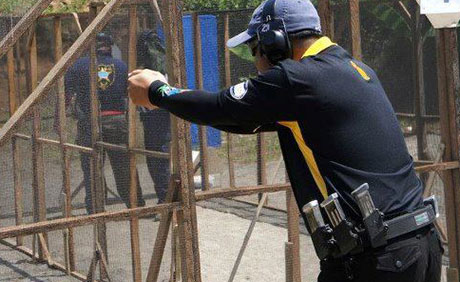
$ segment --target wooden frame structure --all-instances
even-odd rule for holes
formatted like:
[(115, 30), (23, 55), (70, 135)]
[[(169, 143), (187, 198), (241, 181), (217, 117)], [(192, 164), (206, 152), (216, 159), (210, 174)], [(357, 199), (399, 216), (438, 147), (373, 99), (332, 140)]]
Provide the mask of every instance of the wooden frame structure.
[[(183, 60), (184, 44), (182, 35), (181, 0), (161, 0), (162, 13), (157, 9), (156, 0), (111, 0), (106, 6), (92, 5), (90, 15), (92, 21), (68, 51), (62, 55), (62, 26), (61, 15), (53, 15), (55, 38), (55, 66), (41, 82), (37, 82), (36, 39), (33, 29), (33, 23), (51, 1), (40, 0), (0, 43), (0, 56), (7, 54), (10, 118), (0, 130), (0, 147), (11, 139), (14, 173), (15, 217), (16, 226), (0, 228), (0, 239), (2, 243), (47, 263), (81, 280), (95, 280), (95, 269), (99, 262), (101, 279), (109, 278), (107, 271), (107, 252), (105, 223), (115, 221), (129, 221), (132, 256), (133, 281), (142, 281), (139, 234), (139, 217), (161, 213), (161, 220), (155, 242), (146, 281), (156, 281), (170, 228), (172, 222), (177, 222), (177, 230), (173, 232), (179, 241), (178, 258), (175, 266), (184, 281), (201, 281), (201, 275), (196, 210), (196, 202), (219, 197), (231, 197), (285, 191), (286, 195), (288, 226), (288, 236), (286, 246), (286, 280), (300, 282), (301, 278), (299, 247), (298, 210), (289, 184), (267, 185), (264, 135), (258, 135), (258, 163), (257, 186), (249, 187), (236, 187), (233, 160), (232, 134), (227, 135), (230, 187), (223, 189), (209, 189), (209, 169), (205, 129), (200, 127), (200, 154), (203, 191), (195, 193), (193, 182), (194, 168), (191, 163), (189, 124), (172, 116), (173, 145), (171, 154), (149, 151), (137, 147), (135, 126), (136, 114), (134, 105), (129, 103), (129, 141), (127, 146), (112, 145), (101, 141), (98, 135), (99, 116), (94, 67), (91, 73), (91, 101), (92, 145), (88, 147), (77, 146), (67, 142), (63, 74), (85, 49), (90, 47), (91, 65), (96, 65), (95, 48), (93, 42), (96, 35), (122, 5), (128, 5), (130, 19), (129, 24), (129, 54), (128, 65), (131, 70), (136, 67), (137, 4), (151, 3), (157, 18), (161, 19), (166, 36), (168, 71), (171, 84), (185, 88), (185, 72)], [(416, 168), (418, 172), (443, 171), (446, 194), (450, 266), (448, 271), (449, 282), (459, 281), (458, 270), (460, 266), (460, 190), (455, 188), (460, 186), (458, 124), (459, 111), (456, 107), (459, 94), (458, 56), (455, 51), (457, 44), (456, 34), (450, 30), (438, 31), (438, 64), (440, 112), (445, 114), (441, 115), (442, 141), (445, 145), (444, 162), (428, 163)], [(166, 203), (148, 207), (136, 207), (136, 155), (152, 156), (172, 159), (174, 166)], [(105, 212), (101, 169), (103, 149), (118, 150), (128, 153), (130, 166), (130, 208), (114, 212)], [(84, 216), (72, 216), (70, 181), (70, 151), (85, 152), (91, 154), (92, 191), (95, 214)], [(55, 146), (60, 148), (64, 191), (63, 196), (64, 219), (46, 220), (43, 167), (43, 144)], [(18, 101), (15, 80), (13, 47), (26, 30), (31, 30), (29, 54), (31, 94), (22, 104)], [(20, 172), (21, 162), (18, 140), (29, 140), (33, 147), (33, 160), (34, 224), (23, 224), (23, 196), (22, 177)], [(41, 137), (39, 103), (54, 86), (57, 90), (60, 126), (59, 131), (59, 140), (52, 140)], [(94, 256), (88, 274), (78, 273), (75, 268), (74, 228), (91, 224), (94, 228)], [(353, 55), (358, 58), (362, 57), (359, 16), (359, 0), (349, 0), (351, 34), (353, 39)], [(64, 230), (65, 265), (54, 262), (50, 255), (46, 233), (55, 230)], [(200, 24), (197, 15), (193, 13), (196, 62), (197, 86), (202, 87), (203, 82), (201, 60)], [(325, 32), (333, 38), (333, 18), (329, 0), (319, 0), (319, 10)], [(14, 133), (27, 114), (33, 114), (33, 135)], [(230, 64), (230, 52), (225, 49), (225, 80), (227, 86), (231, 85)], [(25, 247), (23, 237), (33, 234), (38, 246), (38, 253)], [(229, 13), (224, 18), (224, 39), (229, 39)], [(420, 57), (420, 42), (415, 41), (416, 55)], [(425, 115), (420, 109), (416, 114), (418, 120)], [(414, 30), (418, 30), (418, 17), (414, 22)], [(16, 243), (8, 242), (6, 238), (16, 238)]]

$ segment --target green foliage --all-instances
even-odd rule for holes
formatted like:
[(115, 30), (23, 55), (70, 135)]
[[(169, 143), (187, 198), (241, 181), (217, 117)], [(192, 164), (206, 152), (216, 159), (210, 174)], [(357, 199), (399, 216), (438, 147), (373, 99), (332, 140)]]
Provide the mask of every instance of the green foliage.
[(184, 9), (189, 11), (206, 10), (221, 10), (240, 9), (256, 7), (264, 0), (184, 0)]
[(34, 0), (0, 0), (0, 15), (20, 15), (26, 12), (35, 2)]
[[(87, 10), (90, 0), (72, 0), (70, 1), (56, 1), (56, 3), (55, 4), (50, 6), (45, 12), (46, 13), (64, 13), (83, 12)], [(110, 1), (105, 1), (108, 2)]]

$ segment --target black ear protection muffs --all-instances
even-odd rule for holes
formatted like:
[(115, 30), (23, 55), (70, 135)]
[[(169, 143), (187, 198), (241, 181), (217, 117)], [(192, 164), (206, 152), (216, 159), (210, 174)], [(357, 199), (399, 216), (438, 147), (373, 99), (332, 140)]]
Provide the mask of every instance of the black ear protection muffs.
[(275, 17), (275, 10), (276, 0), (268, 0), (263, 9), (263, 24), (258, 28), (257, 33), (258, 40), (262, 53), (266, 55), (269, 61), (273, 64), (288, 58), (292, 58), (292, 51), (285, 25), (283, 19)]

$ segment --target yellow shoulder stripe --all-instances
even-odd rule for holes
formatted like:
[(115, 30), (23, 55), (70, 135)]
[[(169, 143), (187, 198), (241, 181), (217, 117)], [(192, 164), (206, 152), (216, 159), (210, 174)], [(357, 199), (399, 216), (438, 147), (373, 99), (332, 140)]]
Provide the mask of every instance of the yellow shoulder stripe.
[(370, 78), (365, 71), (354, 62), (352, 61), (350, 61), (350, 63), (358, 72), (363, 78), (364, 80), (369, 81), (370, 79)]

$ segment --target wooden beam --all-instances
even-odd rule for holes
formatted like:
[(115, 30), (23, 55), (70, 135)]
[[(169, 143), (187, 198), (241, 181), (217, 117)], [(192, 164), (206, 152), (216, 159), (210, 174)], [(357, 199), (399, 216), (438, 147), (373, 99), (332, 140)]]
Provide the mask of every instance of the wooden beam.
[(412, 31), (413, 53), (414, 85), (413, 83), (414, 95), (415, 121), (416, 125), (417, 149), (418, 159), (426, 159), (424, 149), (426, 142), (425, 125), (425, 121), (422, 117), (426, 115), (425, 98), (424, 72), (423, 65), (423, 37), (421, 32), (424, 21), (424, 17), (420, 15), (420, 6), (413, 2), (412, 9), (412, 22), (411, 27)]
[(324, 34), (329, 37), (330, 37), (332, 41), (334, 37), (334, 22), (333, 13), (331, 7), (330, 0), (319, 0), (318, 3), (318, 12), (320, 17), (322, 30), (323, 34)]
[(98, 32), (100, 32), (113, 15), (116, 10), (125, 0), (111, 0), (102, 10), (100, 14), (96, 17), (72, 46), (68, 50), (62, 58), (51, 70), (38, 86), (22, 104), (15, 113), (0, 130), (0, 146), (4, 145), (13, 132), (14, 129), (19, 123), (31, 110), (37, 103), (46, 96), (57, 81), (89, 45), (91, 39), (93, 39)]
[[(130, 220), (131, 248), (133, 281), (138, 282), (142, 281), (141, 263), (139, 229), (139, 219), (133, 216)], [(129, 22), (128, 63), (129, 71), (135, 70), (137, 66), (137, 45), (136, 47), (137, 39), (137, 6), (129, 6)], [(136, 163), (136, 154), (132, 153), (128, 153), (129, 159), (129, 164), (130, 188), (129, 193), (130, 207), (133, 208), (137, 207), (138, 201), (138, 188), (139, 183), (137, 183), (138, 177)], [(137, 111), (136, 110), (136, 105), (129, 98), (128, 121), (128, 131), (129, 129), (128, 144), (128, 148), (135, 148), (137, 141), (136, 118)]]
[[(70, 181), (71, 177), (70, 173), (71, 167), (71, 153), (64, 145), (67, 141), (67, 122), (66, 111), (64, 79), (62, 78), (58, 80), (56, 87), (57, 93), (58, 120), (59, 128), (58, 130), (61, 153), (61, 170), (63, 179), (64, 201), (64, 216), (68, 218), (72, 216), (72, 211), (71, 194), (72, 194)], [(69, 228), (65, 233), (64, 250), (65, 248), (68, 271), (70, 272), (75, 270), (74, 230)], [(55, 62), (58, 62), (61, 58), (63, 53), (62, 36), (62, 21), (61, 17), (54, 17), (54, 38)]]
[[(441, 140), (446, 146), (444, 157), (444, 161), (458, 161), (458, 155), (457, 132), (455, 123), (456, 115), (450, 103), (455, 103), (454, 93), (455, 83), (458, 79), (453, 77), (452, 66), (455, 66), (455, 62), (451, 62), (453, 53), (457, 47), (453, 47), (450, 38), (456, 36), (454, 28), (451, 32), (442, 29), (436, 31), (438, 74), (438, 84), (439, 112), (442, 113), (440, 122), (441, 128)], [(455, 173), (452, 171), (446, 171), (443, 176), (446, 211), (446, 222), (449, 242), (448, 249), (450, 268), (458, 270), (459, 266), (458, 246), (459, 244), (459, 233), (457, 229), (458, 224), (457, 207), (457, 191), (458, 186), (455, 179)], [(456, 63), (458, 71), (458, 58)]]
[(258, 193), (271, 193), (276, 192), (285, 191), (291, 187), (290, 182), (285, 184), (271, 185), (259, 186), (239, 187), (231, 188), (213, 189), (209, 191), (197, 192), (196, 195), (196, 201), (201, 201), (210, 199), (215, 198), (221, 198), (230, 197), (243, 196), (250, 195)]
[(31, 26), (35, 21), (41, 14), (49, 5), (53, 0), (38, 0), (28, 11), (14, 27), (8, 33), (0, 42), (0, 58), (6, 53)]
[(14, 49), (10, 49), (7, 53), (7, 62), (8, 84), (8, 91), (9, 95), (8, 96), (10, 116), (11, 115), (17, 110), (17, 96), (16, 81), (15, 62), (14, 53)]
[[(186, 126), (184, 121), (174, 118), (172, 123), (173, 133), (173, 170), (180, 178), (180, 189), (179, 193), (181, 202), (183, 206), (183, 210), (177, 213), (183, 253), (182, 277), (184, 281), (201, 281), (200, 275), (196, 277), (197, 267), (195, 259), (199, 254), (195, 240), (193, 227), (193, 213), (191, 204), (194, 200), (193, 196), (187, 184), (188, 180), (187, 167), (185, 134)], [(162, 7), (167, 11), (162, 13), (165, 18), (165, 32), (168, 46), (166, 54), (168, 65), (168, 70), (169, 78), (174, 86), (181, 87), (185, 67), (181, 62), (181, 57), (184, 51), (182, 28), (182, 12), (179, 8), (183, 6), (182, 0), (163, 0)]]
[(293, 260), (292, 262), (293, 255), (293, 252), (294, 244), (290, 242), (285, 242), (285, 270), (286, 282), (292, 282), (296, 281), (294, 279)]
[(29, 235), (46, 232), (50, 232), (67, 228), (77, 227), (102, 223), (121, 221), (126, 221), (133, 217), (142, 217), (160, 213), (165, 211), (180, 210), (182, 206), (177, 201), (172, 203), (155, 205), (155, 206), (126, 209), (119, 211), (104, 212), (85, 216), (77, 216), (69, 218), (62, 218), (29, 224), (0, 228), (0, 239), (10, 238), (12, 237)]
[(429, 165), (426, 165), (415, 167), (416, 172), (422, 173), (432, 171), (445, 171), (458, 169), (460, 166), (459, 161), (451, 161), (449, 162), (437, 163)]
[[(267, 185), (266, 166), (266, 133), (257, 133), (257, 184), (260, 185)], [(259, 193), (258, 197), (259, 201), (260, 201), (263, 197), (261, 193)], [(264, 204), (268, 202), (268, 197), (269, 196), (265, 197)]]
[(287, 209), (288, 229), (288, 242), (293, 244), (290, 247), (290, 253), (291, 257), (286, 258), (286, 265), (291, 265), (292, 279), (293, 282), (301, 282), (301, 267), (300, 256), (299, 217), (300, 214), (298, 208), (292, 189), (288, 189), (286, 192), (286, 205)]
[(361, 36), (361, 30), (360, 32), (361, 27), (360, 22), (360, 10), (359, 1), (361, 0), (348, 0), (349, 5), (350, 23), (350, 27), (352, 46), (352, 53), (353, 57), (359, 60), (362, 60)]
[[(192, 15), (192, 24), (194, 33), (193, 40), (194, 49), (195, 67), (195, 76), (196, 88), (202, 90), (203, 88), (203, 75), (202, 52), (201, 27), (200, 20), (198, 15), (195, 11)], [(201, 180), (202, 190), (210, 190), (209, 175), (209, 165), (208, 161), (209, 157), (207, 141), (207, 126), (198, 125), (199, 146), (200, 154), (201, 176)]]
[[(20, 147), (19, 147), (16, 139), (13, 139), (12, 142), (13, 166), (14, 184), (15, 202), (15, 215), (16, 225), (22, 224), (23, 218), (23, 189), (21, 167), (21, 160)], [(9, 96), (9, 108), (10, 116), (12, 116), (17, 109), (17, 102), (16, 100), (18, 91), (17, 87), (15, 66), (14, 49), (10, 49), (7, 54), (7, 60)], [(23, 245), (23, 237), (17, 237), (16, 242), (18, 246)]]
[[(225, 61), (224, 65), (225, 69), (225, 85), (228, 89), (232, 85), (231, 78), (231, 56), (230, 51), (226, 44), (230, 37), (229, 18), (229, 13), (225, 13), (224, 18), (224, 34), (225, 56)], [(227, 156), (228, 160), (229, 180), (230, 187), (235, 187), (235, 177), (233, 157), (234, 157), (233, 148), (233, 140), (231, 133), (227, 133)]]
[[(32, 185), (33, 191), (33, 200), (34, 222), (45, 221), (46, 219), (46, 206), (45, 189), (44, 170), (43, 145), (36, 140), (41, 137), (41, 117), (39, 105), (36, 105), (33, 110), (32, 141), (32, 165), (33, 181)], [(29, 53), (29, 72), (30, 83), (31, 91), (37, 87), (38, 79), (37, 52), (37, 43), (35, 30), (33, 31)], [(42, 244), (38, 244), (39, 248), (38, 249), (39, 259), (44, 261), (46, 254)]]

